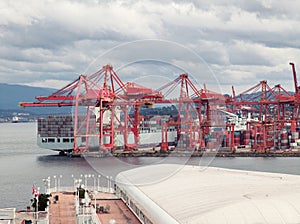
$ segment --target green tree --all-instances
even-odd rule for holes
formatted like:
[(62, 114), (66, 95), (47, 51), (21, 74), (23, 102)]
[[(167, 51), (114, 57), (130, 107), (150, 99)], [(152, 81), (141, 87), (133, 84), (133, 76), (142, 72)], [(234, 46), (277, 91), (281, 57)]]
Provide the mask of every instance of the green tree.
[[(45, 211), (46, 207), (47, 208), (49, 200), (49, 197), (51, 197), (51, 194), (47, 194), (43, 193), (38, 196), (38, 211)], [(36, 205), (37, 201), (36, 197), (32, 199), (31, 200), (32, 205), (31, 203), (31, 205), (34, 209), (36, 212)]]
[(78, 188), (79, 195), (79, 199), (84, 199), (85, 197), (85, 189), (80, 187), (81, 188)]

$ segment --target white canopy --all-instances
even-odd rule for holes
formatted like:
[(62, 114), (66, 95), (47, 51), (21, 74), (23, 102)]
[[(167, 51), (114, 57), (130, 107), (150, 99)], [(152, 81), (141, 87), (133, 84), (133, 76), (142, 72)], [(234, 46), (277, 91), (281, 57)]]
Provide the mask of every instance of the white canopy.
[(139, 207), (152, 219), (154, 223), (187, 223), (196, 224), (209, 223), (216, 224), (226, 223), (230, 224), (235, 223), (300, 223), (300, 176), (294, 175), (232, 170), (219, 168), (175, 165), (164, 164), (143, 167), (123, 172), (117, 176), (118, 185), (125, 189), (128, 194), (137, 201)]

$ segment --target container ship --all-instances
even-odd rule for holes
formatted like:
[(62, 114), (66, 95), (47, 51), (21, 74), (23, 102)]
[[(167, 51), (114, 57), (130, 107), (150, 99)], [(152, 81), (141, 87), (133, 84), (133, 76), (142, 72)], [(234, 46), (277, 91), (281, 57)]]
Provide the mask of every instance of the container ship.
[[(68, 152), (72, 152), (74, 147), (74, 138), (76, 138), (76, 142), (79, 147), (86, 144), (86, 136), (78, 137), (74, 137), (74, 120), (72, 116), (68, 115), (63, 116), (59, 115), (60, 116), (50, 116), (43, 118), (39, 118), (37, 122), (38, 126), (37, 135), (37, 143), (40, 148), (42, 148), (61, 152), (62, 153)], [(161, 124), (162, 120), (168, 119), (168, 116), (161, 117), (157, 116), (153, 116), (151, 119), (143, 120), (140, 127), (138, 136), (139, 138), (137, 148), (152, 148), (159, 147), (162, 140), (162, 135)], [(174, 145), (177, 140), (177, 131), (175, 126), (169, 127), (167, 135), (169, 146)], [(123, 133), (117, 131), (114, 136), (114, 149), (120, 149), (124, 146), (124, 142)], [(98, 136), (89, 136), (89, 150), (91, 151), (99, 149), (101, 147), (100, 145)], [(134, 135), (130, 132), (128, 135), (128, 142), (129, 144), (134, 142)], [(99, 127), (97, 127), (91, 131), (95, 134), (99, 134)], [(107, 144), (110, 142), (108, 138), (103, 138), (103, 144)], [(95, 118), (90, 121), (95, 122)]]
[(73, 121), (72, 116), (49, 116), (45, 118), (39, 118), (37, 122), (38, 129), (37, 132), (37, 145), (42, 148), (49, 149), (57, 151), (72, 151), (74, 144), (74, 134)]

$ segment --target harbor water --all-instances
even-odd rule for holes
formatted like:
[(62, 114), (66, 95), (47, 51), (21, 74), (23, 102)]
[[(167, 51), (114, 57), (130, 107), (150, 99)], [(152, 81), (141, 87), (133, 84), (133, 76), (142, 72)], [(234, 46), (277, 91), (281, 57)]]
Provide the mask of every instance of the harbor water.
[(279, 158), (257, 158), (253, 157), (247, 158), (243, 157), (227, 158), (207, 158), (207, 160), (199, 158), (170, 158), (170, 159), (154, 157), (138, 157), (116, 158), (109, 157), (105, 158), (74, 158), (58, 156), (58, 153), (50, 150), (40, 149), (36, 144), (37, 123), (0, 123), (0, 208), (11, 207), (15, 207), (19, 210), (25, 210), (30, 204), (32, 185), (40, 187), (40, 191), (44, 192), (45, 185), (43, 179), (51, 177), (51, 186), (73, 186), (75, 178), (83, 178), (84, 185), (94, 185), (106, 186), (110, 177), (114, 178), (119, 172), (141, 166), (162, 163), (171, 163), (188, 164), (196, 166), (205, 164), (210, 166), (237, 169), (268, 172), (284, 173), (291, 174), (300, 175), (300, 158), (296, 157), (290, 158), (283, 157)]

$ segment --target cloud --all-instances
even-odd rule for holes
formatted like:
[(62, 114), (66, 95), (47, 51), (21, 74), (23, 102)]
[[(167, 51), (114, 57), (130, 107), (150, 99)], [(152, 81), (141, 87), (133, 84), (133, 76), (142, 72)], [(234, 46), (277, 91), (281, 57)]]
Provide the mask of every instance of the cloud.
[(244, 42), (242, 41), (237, 41), (231, 45), (228, 49), (230, 59), (230, 63), (234, 65), (263, 65), (268, 66), (271, 64), (270, 59), (272, 58), (266, 57), (264, 50), (266, 49), (266, 47), (258, 44)]
[[(192, 74), (206, 73), (201, 70), (203, 61), (212, 69), (217, 81), (225, 92), (231, 92), (231, 83), (242, 89), (255, 85), (260, 79), (267, 79), (271, 82), (286, 83), (292, 90), (289, 62), (293, 60), (296, 64), (300, 57), (300, 14), (300, 4), (296, 1), (256, 0), (252, 1), (244, 0), (178, 1), (172, 0), (160, 1), (156, 0), (128, 1), (118, 0), (114, 1), (94, 0), (32, 0), (24, 1), (0, 1), (0, 82), (15, 83), (33, 85), (40, 85), (44, 82), (57, 88), (60, 83), (77, 78), (78, 74), (85, 73), (93, 73), (107, 63), (111, 63), (117, 68), (129, 62), (134, 58), (146, 59), (157, 58), (173, 58), (172, 62), (184, 67)], [(122, 47), (107, 55), (109, 50), (121, 44), (142, 39), (155, 39), (168, 40), (191, 49), (190, 55), (184, 53), (176, 47), (166, 47), (163, 41), (160, 47), (153, 48), (150, 44), (141, 45), (132, 49)], [(171, 77), (175, 77), (178, 70), (167, 67), (164, 70), (162, 64), (143, 68), (142, 64), (136, 65), (126, 69), (125, 80), (133, 79), (141, 74), (160, 73), (166, 76), (169, 72)], [(191, 56), (193, 52), (201, 57), (204, 61), (197, 60)], [(202, 76), (197, 82), (203, 84)], [(98, 57), (106, 52), (106, 57)]]
[(67, 85), (70, 82), (67, 80), (62, 81), (64, 80), (48, 79), (47, 79), (45, 80), (40, 81), (24, 82), (23, 85), (24, 85), (40, 87), (49, 88), (49, 86), (55, 86), (53, 87), (61, 86), (61, 88)]

